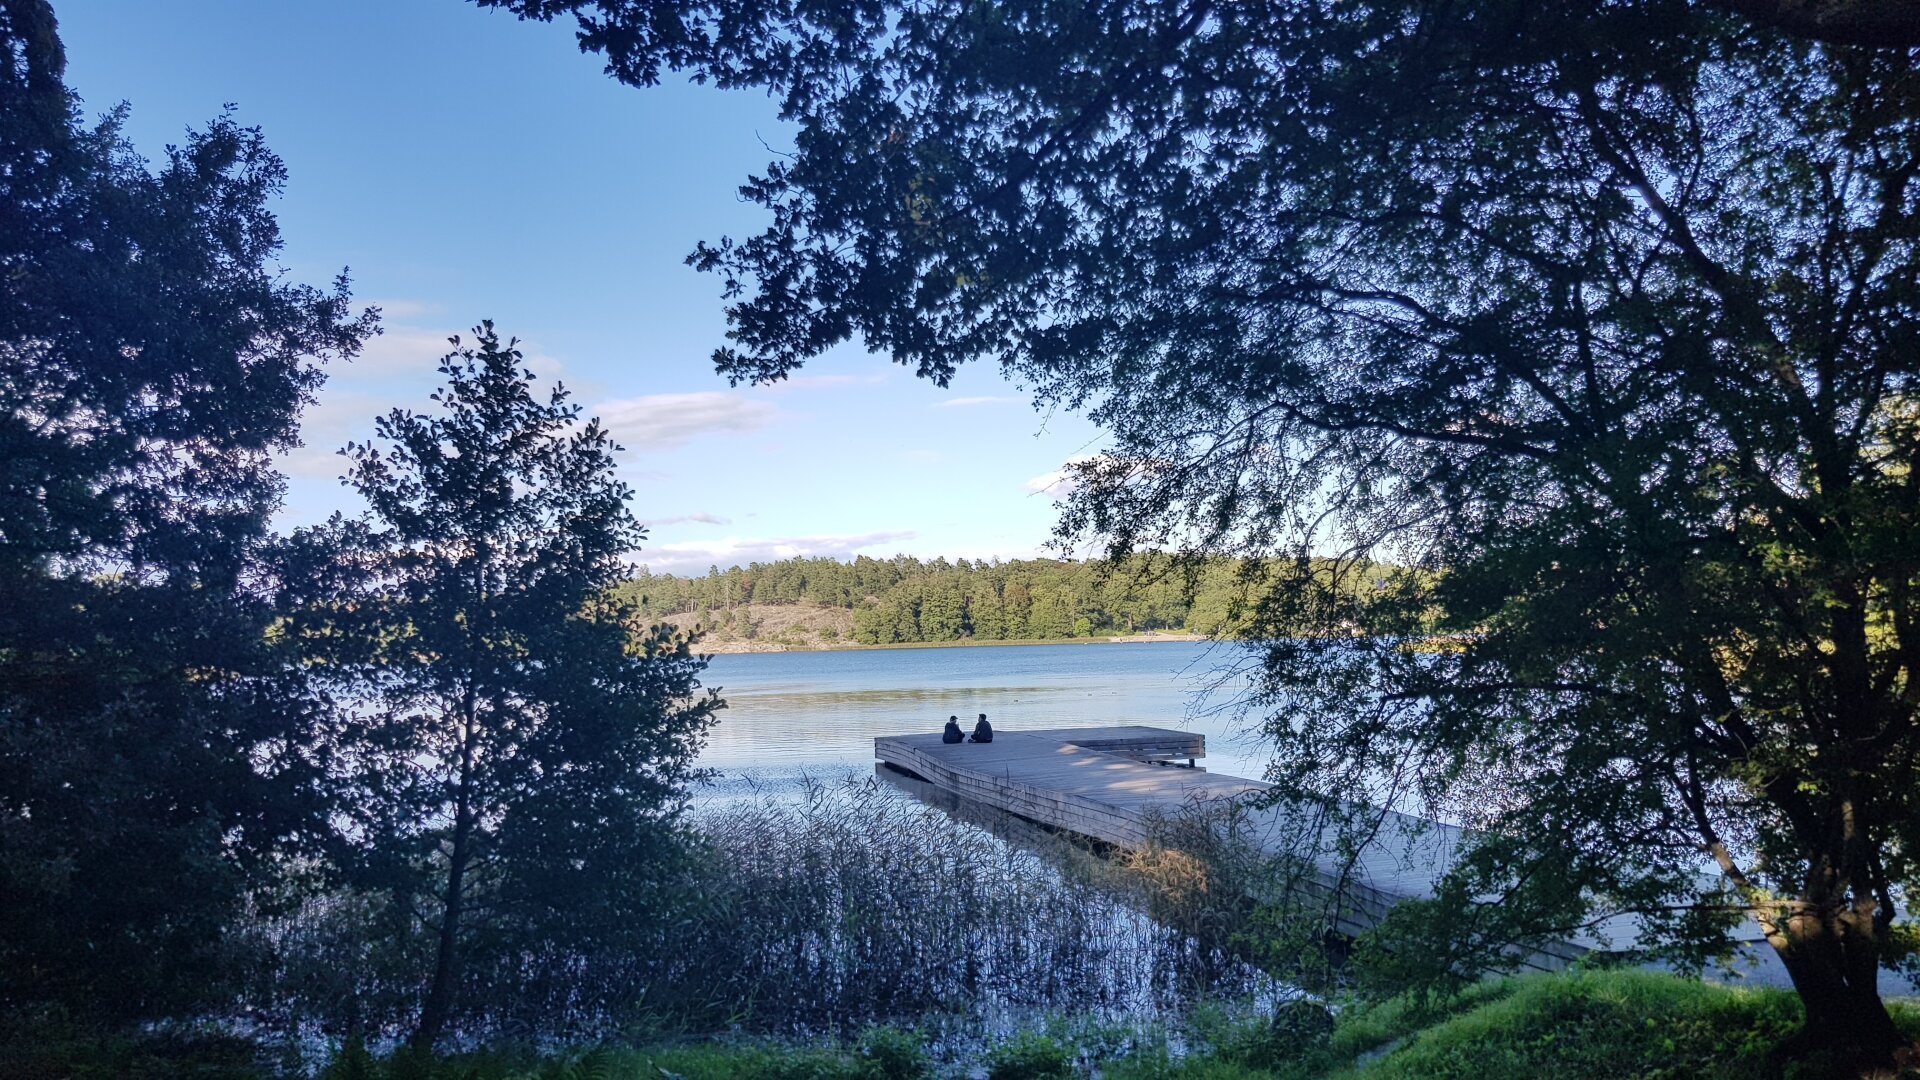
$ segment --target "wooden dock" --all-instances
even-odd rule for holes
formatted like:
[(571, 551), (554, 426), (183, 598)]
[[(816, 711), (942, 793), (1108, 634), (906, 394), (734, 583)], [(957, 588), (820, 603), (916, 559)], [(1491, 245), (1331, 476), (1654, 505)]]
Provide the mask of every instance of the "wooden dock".
[[(1130, 849), (1146, 844), (1157, 823), (1194, 808), (1251, 802), (1270, 785), (1185, 765), (1205, 755), (1204, 735), (1138, 725), (998, 732), (990, 744), (944, 744), (938, 732), (876, 738), (877, 769), (899, 772), (970, 803)], [(1429, 897), (1457, 851), (1461, 837), (1457, 828), (1388, 812), (1370, 841), (1350, 863), (1335, 853), (1332, 830), (1302, 823), (1285, 811), (1255, 805), (1243, 811), (1246, 834), (1267, 853), (1311, 860), (1314, 868), (1304, 885), (1328, 899), (1338, 892), (1335, 920), (1342, 933), (1355, 934), (1375, 924), (1390, 907), (1406, 899)], [(1524, 958), (1527, 967), (1553, 971), (1592, 950), (1614, 948), (1609, 933), (1632, 929), (1624, 924), (1548, 946)]]

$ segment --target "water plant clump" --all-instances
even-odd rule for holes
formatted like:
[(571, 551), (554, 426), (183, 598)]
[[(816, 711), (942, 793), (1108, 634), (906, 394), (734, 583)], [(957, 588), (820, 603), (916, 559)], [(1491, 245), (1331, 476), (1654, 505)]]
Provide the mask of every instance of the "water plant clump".
[(1188, 935), (1164, 926), (1096, 875), (1063, 873), (1055, 854), (1035, 845), (1009, 844), (989, 831), (870, 782), (808, 787), (802, 799), (736, 805), (699, 816), (696, 827), (710, 854), (700, 865), (725, 903), (708, 907), (698, 933), (699, 958), (685, 977), (730, 981), (733, 1000), (751, 999), (759, 1025), (814, 1029), (942, 1011), (976, 1016), (1012, 1010), (1096, 1010), (1142, 1014), (1176, 1006), (1195, 991), (1257, 976), (1245, 968), (1223, 977), (1217, 960)]
[[(697, 806), (686, 819), (685, 846), (658, 874), (646, 917), (598, 949), (479, 948), (469, 958), (468, 1005), (450, 1028), (470, 1046), (491, 1040), (581, 1040), (615, 1035), (737, 1033), (848, 1037), (877, 1022), (935, 1023), (956, 1033), (1011, 1029), (1033, 1015), (1068, 1012), (1143, 1019), (1177, 1010), (1196, 995), (1271, 990), (1270, 980), (1187, 933), (1155, 921), (1139, 892), (1117, 887), (1114, 875), (1086, 872), (1044, 844), (1016, 844), (871, 781), (807, 785), (799, 796)], [(271, 1028), (334, 1037), (361, 1031), (374, 1041), (401, 1031), (419, 1002), (407, 955), (428, 945), (398, 931), (406, 921), (382, 915), (405, 898), (333, 891), (256, 921), (248, 944), (262, 956), (248, 1011)]]

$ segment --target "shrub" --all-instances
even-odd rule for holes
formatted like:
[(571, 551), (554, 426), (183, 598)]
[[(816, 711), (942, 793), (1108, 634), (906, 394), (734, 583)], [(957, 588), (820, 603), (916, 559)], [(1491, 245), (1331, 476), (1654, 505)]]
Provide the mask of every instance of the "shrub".
[(1048, 1036), (1027, 1032), (1000, 1044), (986, 1056), (987, 1080), (1071, 1080), (1074, 1076), (1074, 1055), (1069, 1047)]
[(895, 1028), (882, 1026), (868, 1029), (861, 1038), (858, 1048), (860, 1056), (873, 1080), (921, 1080), (929, 1074), (931, 1064), (921, 1038), (917, 1034)]
[(1228, 1058), (1253, 1067), (1271, 1069), (1291, 1067), (1315, 1069), (1325, 1064), (1336, 1022), (1332, 1011), (1324, 1004), (1305, 997), (1297, 997), (1280, 1002), (1266, 1023), (1249, 1031), (1244, 1039), (1231, 1049)]

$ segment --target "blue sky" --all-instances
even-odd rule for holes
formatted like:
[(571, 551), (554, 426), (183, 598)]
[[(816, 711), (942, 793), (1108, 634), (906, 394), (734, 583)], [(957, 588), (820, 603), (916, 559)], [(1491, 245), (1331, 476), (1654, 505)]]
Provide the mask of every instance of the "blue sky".
[(561, 378), (628, 448), (621, 467), (652, 534), (638, 561), (681, 572), (794, 554), (1016, 557), (1037, 553), (1057, 516), (1045, 484), (1065, 461), (1097, 450), (1098, 431), (1076, 415), (1035, 413), (1028, 396), (987, 366), (967, 367), (945, 391), (852, 344), (817, 360), (781, 387), (730, 389), (708, 362), (725, 329), (718, 280), (681, 265), (697, 240), (756, 232), (763, 214), (737, 197), (736, 186), (780, 150), (788, 136), (765, 96), (679, 84), (638, 91), (615, 83), (575, 45), (569, 26), (524, 23), (453, 0), (330, 0), (324, 4), (240, 0), (55, 0), (73, 84), (90, 116), (128, 101), (131, 137), (150, 159), (230, 102), (286, 161), (291, 181), (276, 208), (286, 243), (282, 261), (294, 279), (321, 284), (348, 266), (357, 298), (384, 308), (386, 332), (357, 363), (337, 369), (304, 426), (305, 447), (283, 463), (291, 478), (283, 526), (311, 523), (355, 504), (338, 482), (340, 444), (371, 433), (371, 417), (397, 404), (425, 408), (446, 338), (486, 317), (521, 341), (537, 372)]

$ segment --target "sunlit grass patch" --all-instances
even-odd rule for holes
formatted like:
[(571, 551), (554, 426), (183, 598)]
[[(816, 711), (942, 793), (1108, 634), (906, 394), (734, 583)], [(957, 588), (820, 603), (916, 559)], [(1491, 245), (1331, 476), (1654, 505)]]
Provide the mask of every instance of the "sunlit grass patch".
[[(1802, 1015), (1796, 998), (1786, 991), (1733, 988), (1651, 972), (1628, 970), (1525, 977), (1492, 984), (1479, 1005), (1416, 1032), (1403, 1047), (1346, 1075), (1374, 1080), (1401, 1078), (1428, 1080), (1539, 1080), (1543, 1077), (1756, 1078), (1781, 1075), (1770, 1053), (1799, 1027)], [(1362, 1013), (1344, 1026), (1342, 1048), (1358, 1049), (1384, 1035), (1395, 1038), (1393, 1016), (1383, 1011), (1372, 1016)]]

